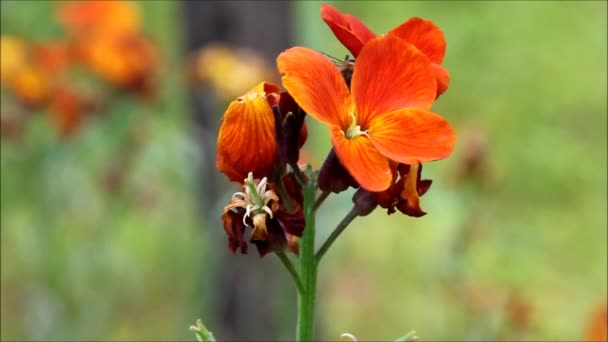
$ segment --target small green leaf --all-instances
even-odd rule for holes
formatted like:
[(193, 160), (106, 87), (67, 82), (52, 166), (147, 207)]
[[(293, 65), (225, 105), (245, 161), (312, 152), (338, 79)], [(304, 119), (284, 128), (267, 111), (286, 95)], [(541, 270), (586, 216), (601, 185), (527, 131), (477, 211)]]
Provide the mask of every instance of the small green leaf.
[(212, 333), (206, 329), (206, 328), (200, 319), (196, 319), (196, 326), (190, 326), (190, 331), (193, 331), (200, 342), (214, 342), (216, 341)]
[(416, 331), (412, 330), (405, 335), (395, 340), (395, 342), (408, 342), (417, 341), (419, 337), (417, 336)]

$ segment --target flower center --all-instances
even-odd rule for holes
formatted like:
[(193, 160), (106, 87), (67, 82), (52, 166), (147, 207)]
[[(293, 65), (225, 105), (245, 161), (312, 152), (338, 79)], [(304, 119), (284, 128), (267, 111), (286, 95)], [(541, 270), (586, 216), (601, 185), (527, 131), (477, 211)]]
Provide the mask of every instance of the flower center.
[(367, 135), (367, 131), (361, 130), (361, 126), (357, 125), (356, 118), (353, 112), (350, 112), (349, 115), (351, 116), (352, 120), (350, 125), (345, 132), (343, 132), (346, 138), (349, 139), (353, 139), (361, 135)]

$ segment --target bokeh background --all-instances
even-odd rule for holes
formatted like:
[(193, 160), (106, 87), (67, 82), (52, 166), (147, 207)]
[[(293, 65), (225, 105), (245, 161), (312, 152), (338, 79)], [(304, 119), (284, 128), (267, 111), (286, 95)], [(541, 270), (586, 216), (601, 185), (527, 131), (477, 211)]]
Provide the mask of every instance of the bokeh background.
[[(231, 256), (219, 217), (235, 186), (214, 171), (215, 134), (226, 102), (265, 79), (276, 79), (273, 57), (287, 46), (304, 45), (341, 58), (347, 53), (318, 15), (321, 2), (212, 2), (142, 1), (103, 27), (124, 27), (132, 39), (119, 49), (112, 44), (100, 53), (85, 43), (116, 33), (97, 33), (61, 18), (61, 4), (50, 1), (0, 1), (2, 45), (1, 162), (1, 340), (194, 340), (188, 328), (199, 316), (219, 339), (244, 340), (293, 339), (296, 297), (288, 276), (271, 254), (261, 260), (256, 253)], [(376, 33), (384, 33), (413, 15), (429, 19), (441, 27), (449, 43), (444, 63), (453, 76), (448, 90), (433, 107), (454, 125), (459, 136), (454, 155), (445, 161), (425, 164), (423, 177), (435, 180), (421, 202), (428, 215), (417, 219), (379, 211), (354, 221), (324, 258), (319, 277), (318, 338), (328, 341), (347, 331), (362, 340), (393, 340), (414, 328), (422, 340), (600, 340), (606, 325), (607, 275), (607, 2), (526, 1), (334, 2), (336, 7), (361, 19)], [(350, 208), (352, 192), (331, 196), (319, 212), (319, 243)], [(315, 168), (320, 166), (331, 144), (325, 128), (309, 119), (309, 136), (303, 155)], [(10, 61), (22, 56), (26, 50), (28, 68), (21, 81), (8, 80)], [(92, 59), (66, 62), (61, 46), (67, 42)], [(135, 61), (120, 70), (121, 60)]]

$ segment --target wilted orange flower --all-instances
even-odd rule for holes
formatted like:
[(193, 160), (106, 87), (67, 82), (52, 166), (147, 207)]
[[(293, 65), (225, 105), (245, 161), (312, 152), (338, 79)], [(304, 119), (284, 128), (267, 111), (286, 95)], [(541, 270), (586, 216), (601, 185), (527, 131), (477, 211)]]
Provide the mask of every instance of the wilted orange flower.
[(140, 28), (140, 18), (138, 8), (133, 2), (127, 1), (111, 1), (105, 0), (101, 1), (91, 0), (85, 1), (64, 1), (59, 4), (58, 11), (58, 19), (71, 33), (76, 35), (107, 34), (133, 34), (138, 32)]
[(282, 80), (285, 87), (304, 111), (329, 126), (334, 150), (339, 160), (362, 187), (370, 191), (384, 191), (392, 184), (393, 176), (389, 164), (391, 160), (407, 164), (413, 164), (446, 158), (452, 151), (455, 140), (455, 134), (447, 121), (437, 114), (428, 111), (435, 99), (437, 86), (430, 61), (413, 45), (392, 35), (375, 37), (366, 43), (359, 55), (354, 67), (350, 92), (339, 70), (330, 60), (314, 50), (301, 47), (294, 47), (280, 54), (277, 60), (278, 68), (283, 75)]
[[(256, 245), (261, 257), (272, 251), (278, 251), (288, 248), (297, 254), (298, 248), (296, 237), (301, 236), (304, 228), (304, 216), (300, 205), (301, 201), (295, 200), (296, 210), (291, 213), (286, 210), (272, 186), (265, 177), (261, 179), (254, 179), (253, 174), (249, 173), (247, 178), (243, 180), (242, 191), (234, 194), (230, 202), (224, 209), (222, 219), (224, 227), (229, 239), (229, 248), (234, 255), (238, 249), (245, 255), (248, 249), (245, 240), (245, 231), (247, 227), (252, 228), (250, 235), (250, 242)], [(290, 196), (299, 197), (297, 193), (290, 192)]]
[(216, 165), (218, 170), (226, 174), (231, 181), (241, 182), (251, 171), (256, 178), (271, 177), (274, 170), (277, 177), (285, 163), (296, 163), (299, 158), (299, 150), (305, 142), (308, 134), (304, 122), (304, 114), (288, 93), (280, 93), (279, 86), (266, 82), (262, 82), (244, 95), (231, 102), (223, 117), (218, 136), (218, 140)]
[(218, 136), (218, 147), (216, 163), (217, 169), (227, 175), (230, 180), (240, 182), (247, 177), (248, 173), (252, 172), (254, 177), (259, 178), (270, 176), (276, 158), (277, 152), (274, 115), (271, 107), (279, 102), (280, 88), (272, 83), (262, 82), (244, 95), (231, 102), (223, 117)]
[[(448, 70), (441, 66), (445, 54), (446, 46), (445, 38), (443, 32), (435, 25), (430, 21), (415, 17), (409, 19), (405, 22), (390, 31), (387, 35), (393, 35), (405, 40), (412, 44), (428, 57), (432, 63), (433, 71), (437, 80), (437, 97), (443, 93), (447, 88), (450, 80), (450, 76)], [(351, 15), (342, 13), (331, 5), (323, 4), (321, 7), (321, 17), (328, 25), (340, 42), (356, 57), (357, 57), (365, 44), (376, 36), (370, 29), (357, 18)]]

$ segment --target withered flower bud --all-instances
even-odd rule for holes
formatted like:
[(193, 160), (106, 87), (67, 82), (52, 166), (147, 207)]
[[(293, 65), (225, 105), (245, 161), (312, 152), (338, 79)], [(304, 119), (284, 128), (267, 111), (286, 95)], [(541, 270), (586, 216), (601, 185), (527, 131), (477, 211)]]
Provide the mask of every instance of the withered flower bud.
[(289, 163), (297, 163), (299, 159), (299, 151), (305, 142), (307, 137), (307, 130), (304, 121), (306, 114), (297, 104), (288, 92), (283, 92), (280, 96), (280, 100), (278, 105), (272, 107), (275, 120), (275, 130), (278, 150), (278, 154), (282, 161)]
[(235, 193), (229, 204), (225, 207), (222, 219), (225, 230), (229, 238), (229, 247), (233, 255), (239, 247), (243, 254), (247, 254), (247, 246), (245, 242), (245, 228), (252, 228), (249, 241), (256, 246), (261, 257), (270, 252), (282, 250), (288, 247), (294, 251), (293, 245), (288, 245), (291, 241), (292, 236), (301, 236), (305, 225), (303, 212), (299, 203), (295, 202), (296, 210), (291, 213), (286, 211), (284, 206), (274, 190), (267, 189), (268, 183), (267, 177), (257, 181), (252, 174), (251, 172), (243, 183), (243, 191)]
[(376, 208), (378, 204), (374, 195), (374, 194), (360, 187), (354, 194), (352, 200), (353, 201), (355, 210), (359, 216), (365, 216), (370, 214)]
[(344, 191), (350, 187), (356, 188), (360, 186), (340, 162), (333, 148), (332, 148), (329, 153), (320, 170), (318, 180), (318, 185), (321, 190), (337, 193)]

